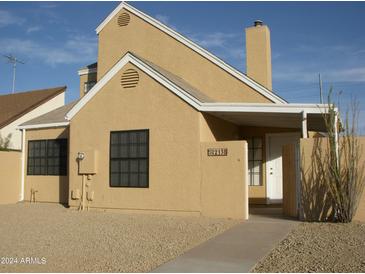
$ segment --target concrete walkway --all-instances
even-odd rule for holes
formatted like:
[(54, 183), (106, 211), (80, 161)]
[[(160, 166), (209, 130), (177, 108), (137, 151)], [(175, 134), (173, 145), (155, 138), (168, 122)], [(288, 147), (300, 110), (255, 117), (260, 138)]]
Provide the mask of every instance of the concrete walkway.
[(153, 271), (162, 273), (171, 272), (175, 273), (178, 272), (238, 272), (249, 272), (259, 260), (270, 252), (290, 231), (297, 223), (296, 221), (284, 219), (281, 214), (281, 209), (277, 208), (256, 208), (250, 210), (250, 216), (249, 220), (237, 225), (214, 238), (188, 251), (175, 259), (160, 266)]

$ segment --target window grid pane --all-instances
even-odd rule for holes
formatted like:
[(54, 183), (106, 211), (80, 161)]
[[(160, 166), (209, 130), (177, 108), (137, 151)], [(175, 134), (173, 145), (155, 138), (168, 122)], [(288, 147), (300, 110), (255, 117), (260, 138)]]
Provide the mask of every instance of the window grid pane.
[(249, 185), (252, 186), (261, 186), (262, 184), (262, 158), (263, 150), (262, 146), (263, 144), (262, 139), (263, 138), (259, 137), (248, 138), (248, 163), (249, 181)]
[(148, 130), (137, 130), (133, 131), (127, 131), (111, 132), (110, 141), (110, 187), (148, 187), (148, 162), (149, 158), (148, 153), (148, 149), (149, 137)]
[(28, 141), (28, 152), (27, 171), (27, 175), (67, 175), (67, 153), (68, 149), (67, 144), (67, 139), (57, 139), (53, 140), (44, 140)]

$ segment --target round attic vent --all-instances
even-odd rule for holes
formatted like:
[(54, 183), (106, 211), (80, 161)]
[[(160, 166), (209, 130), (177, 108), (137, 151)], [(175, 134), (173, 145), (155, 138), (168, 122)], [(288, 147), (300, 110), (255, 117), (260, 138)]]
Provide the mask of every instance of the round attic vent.
[(130, 20), (130, 16), (129, 14), (124, 12), (125, 13), (120, 14), (118, 17), (118, 24), (120, 27), (127, 26), (129, 24)]
[(137, 71), (133, 69), (128, 69), (122, 74), (121, 79), (121, 84), (123, 88), (132, 88), (136, 87), (139, 81), (139, 75)]

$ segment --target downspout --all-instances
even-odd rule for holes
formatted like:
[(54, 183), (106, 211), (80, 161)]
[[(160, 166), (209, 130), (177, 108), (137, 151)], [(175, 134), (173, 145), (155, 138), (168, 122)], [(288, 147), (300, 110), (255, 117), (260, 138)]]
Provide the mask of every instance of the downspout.
[(21, 184), (20, 197), (19, 201), (23, 201), (24, 199), (24, 195), (25, 177), (25, 145), (26, 129), (22, 129), (22, 144), (21, 148), (22, 152), (21, 161)]

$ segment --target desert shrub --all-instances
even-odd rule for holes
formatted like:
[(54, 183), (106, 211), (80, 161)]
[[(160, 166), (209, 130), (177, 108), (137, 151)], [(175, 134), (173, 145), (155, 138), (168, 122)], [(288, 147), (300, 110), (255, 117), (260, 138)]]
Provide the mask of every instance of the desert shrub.
[(309, 166), (306, 170), (303, 169), (305, 157), (302, 157), (302, 171), (302, 193), (301, 202), (304, 219), (310, 221), (322, 221), (351, 222), (356, 212), (364, 187), (364, 161), (362, 158), (363, 148), (359, 140), (358, 127), (359, 107), (357, 101), (353, 99), (344, 119), (342, 120), (339, 112), (332, 101), (332, 91), (330, 91), (328, 98), (328, 112), (323, 114), (328, 137), (315, 140), (310, 158), (311, 162)]

